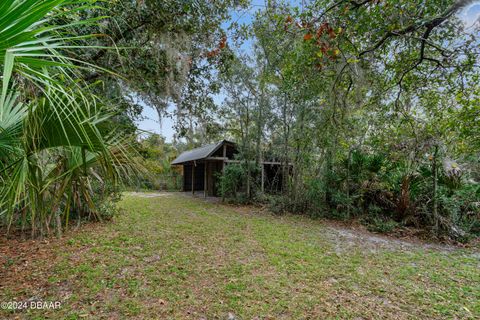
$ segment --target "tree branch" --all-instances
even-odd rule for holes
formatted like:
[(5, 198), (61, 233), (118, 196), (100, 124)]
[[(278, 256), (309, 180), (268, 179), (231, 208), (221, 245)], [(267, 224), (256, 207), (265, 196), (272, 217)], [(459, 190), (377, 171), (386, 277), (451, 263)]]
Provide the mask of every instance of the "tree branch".
[(363, 51), (359, 54), (360, 57), (366, 54), (374, 51), (381, 47), (389, 38), (396, 36), (400, 36), (409, 34), (414, 32), (420, 29), (425, 28), (422, 39), (421, 50), (421, 57), (423, 57), (425, 44), (432, 31), (441, 24), (448, 19), (459, 10), (474, 1), (470, 0), (457, 0), (439, 16), (419, 23), (415, 23), (402, 29), (394, 31), (389, 31), (383, 36), (370, 48)]

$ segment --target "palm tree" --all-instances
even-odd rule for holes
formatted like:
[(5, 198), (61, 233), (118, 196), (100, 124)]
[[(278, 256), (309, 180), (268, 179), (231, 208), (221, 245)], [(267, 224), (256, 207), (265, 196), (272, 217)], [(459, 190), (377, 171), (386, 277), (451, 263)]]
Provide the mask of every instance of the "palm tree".
[(96, 212), (96, 205), (92, 200), (92, 179), (105, 183), (117, 183), (134, 169), (125, 138), (119, 133), (102, 131), (102, 125), (112, 117), (98, 98), (78, 79), (80, 75), (79, 68), (93, 68), (89, 64), (69, 57), (62, 53), (67, 49), (74, 50), (79, 46), (72, 43), (81, 37), (68, 35), (66, 31), (81, 25), (94, 23), (99, 18), (60, 25), (54, 22), (77, 10), (89, 10), (92, 1), (52, 0), (5, 0), (0, 3), (0, 62), (3, 66), (0, 102), (0, 177), (3, 181), (0, 187), (0, 219), (7, 227), (7, 233), (13, 224), (31, 228), (32, 236), (48, 234), (53, 225), (61, 234), (63, 218), (67, 227), (71, 211), (88, 212), (89, 217), (100, 217)]

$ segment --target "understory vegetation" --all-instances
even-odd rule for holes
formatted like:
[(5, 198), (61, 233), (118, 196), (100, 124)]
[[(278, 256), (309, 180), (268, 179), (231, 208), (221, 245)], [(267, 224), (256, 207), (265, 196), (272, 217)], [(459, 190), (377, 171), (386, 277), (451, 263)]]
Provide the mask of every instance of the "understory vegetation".
[(265, 195), (260, 190), (260, 177), (258, 173), (251, 178), (252, 194), (249, 198), (246, 192), (247, 171), (243, 165), (230, 165), (225, 172), (225, 176), (220, 178), (221, 190), (226, 197), (232, 201), (243, 203), (254, 202), (267, 203), (272, 211), (278, 213), (289, 212), (298, 214), (303, 213), (316, 218), (350, 219), (355, 218), (359, 219), (372, 231), (384, 233), (389, 232), (400, 226), (426, 228), (438, 236), (446, 236), (463, 242), (480, 235), (480, 218), (479, 214), (480, 187), (467, 170), (459, 168), (459, 164), (443, 159), (435, 175), (432, 166), (432, 159), (425, 159), (419, 163), (417, 168), (411, 168), (407, 162), (397, 159), (393, 160), (382, 154), (370, 154), (356, 150), (344, 158), (340, 158), (337, 164), (326, 177), (310, 177), (300, 185), (294, 186), (294, 177), (290, 176), (285, 185), (286, 194)]
[(139, 159), (145, 169), (145, 174), (138, 175), (138, 179), (129, 184), (129, 188), (142, 189), (177, 191), (181, 190), (182, 186), (183, 178), (179, 167), (175, 167), (170, 164), (179, 154), (178, 150), (179, 146), (175, 147), (170, 144), (165, 142), (165, 138), (157, 134), (151, 134), (140, 140), (138, 144)]

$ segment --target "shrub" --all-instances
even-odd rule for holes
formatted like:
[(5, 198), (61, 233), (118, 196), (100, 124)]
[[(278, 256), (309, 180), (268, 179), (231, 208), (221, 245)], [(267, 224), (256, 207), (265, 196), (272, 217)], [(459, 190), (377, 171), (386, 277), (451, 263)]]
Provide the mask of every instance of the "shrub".
[(290, 210), (288, 210), (291, 204), (291, 202), (286, 196), (280, 195), (273, 195), (268, 197), (268, 207), (270, 211), (276, 214), (282, 214), (289, 211)]
[(122, 196), (121, 189), (117, 186), (110, 183), (102, 183), (96, 182), (92, 184), (93, 197), (92, 198), (93, 202), (97, 204), (96, 210), (96, 214), (100, 220), (111, 220), (118, 212), (117, 202), (121, 200)]
[(396, 228), (397, 228), (399, 224), (395, 221), (384, 217), (376, 216), (368, 216), (363, 219), (362, 218), (362, 223), (366, 226), (368, 231), (379, 233), (387, 233), (391, 232)]
[(308, 211), (311, 217), (318, 217), (323, 215), (326, 210), (325, 195), (325, 186), (324, 182), (320, 179), (316, 178), (312, 178), (306, 181), (306, 191), (305, 193), (308, 206)]
[[(242, 203), (246, 203), (251, 202), (253, 197), (255, 197), (258, 185), (256, 181), (260, 171), (258, 167), (252, 162), (247, 164), (243, 162), (241, 163), (237, 163), (226, 165), (223, 174), (218, 172), (217, 176), (219, 183), (219, 192), (221, 196), (231, 202)], [(248, 172), (250, 172), (250, 195), (246, 195)]]
[[(461, 241), (466, 241), (473, 236), (480, 236), (480, 185), (471, 178), (468, 172), (452, 161), (450, 167), (438, 166), (436, 196), (434, 200), (434, 177), (431, 158), (418, 159), (414, 162), (407, 159), (390, 159), (382, 154), (370, 154), (357, 150), (351, 152), (350, 157), (346, 156), (324, 172), (320, 171), (317, 175), (303, 179), (304, 183), (298, 183), (285, 194), (268, 198), (270, 209), (276, 213), (290, 212), (295, 213), (306, 213), (313, 217), (323, 217), (342, 220), (357, 216), (362, 217), (362, 221), (370, 231), (383, 233), (390, 232), (400, 225), (410, 225), (434, 231), (436, 236), (447, 237)], [(433, 215), (434, 201), (436, 199), (437, 215)]]
[(442, 217), (441, 222), (441, 231), (445, 233), (449, 236), (459, 240), (468, 236), (468, 234), (479, 236), (480, 234), (480, 186), (473, 184), (465, 184), (453, 190), (444, 186), (439, 188), (438, 202), (439, 212)]
[(241, 164), (235, 164), (237, 163), (225, 166), (223, 174), (222, 173), (218, 173), (219, 189), (221, 195), (226, 198), (231, 197), (236, 198), (238, 192), (242, 186), (242, 183), (246, 175), (245, 171)]

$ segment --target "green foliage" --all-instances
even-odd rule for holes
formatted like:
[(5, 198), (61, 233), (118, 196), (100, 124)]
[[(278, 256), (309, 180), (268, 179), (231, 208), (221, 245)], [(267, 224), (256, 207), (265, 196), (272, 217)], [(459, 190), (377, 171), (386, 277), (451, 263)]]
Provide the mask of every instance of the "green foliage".
[(253, 200), (262, 201), (262, 195), (260, 192), (260, 168), (252, 161), (248, 162), (242, 161), (238, 163), (231, 163), (226, 165), (224, 171), (217, 174), (219, 188), (219, 192), (223, 199), (227, 199), (229, 201), (239, 203), (249, 203)]
[(99, 24), (87, 24), (79, 30), (82, 34), (98, 34), (94, 41), (85, 41), (89, 45), (93, 44), (103, 49), (97, 51), (86, 47), (73, 52), (77, 58), (113, 71), (122, 77), (121, 82), (117, 77), (102, 70), (84, 69), (84, 78), (91, 84), (101, 79), (103, 86), (96, 91), (114, 107), (120, 121), (130, 130), (133, 125), (132, 120), (138, 118), (145, 104), (156, 109), (161, 117), (169, 114), (168, 105), (173, 102), (183, 105), (175, 114), (179, 137), (186, 136), (193, 141), (193, 132), (188, 132), (187, 123), (191, 120), (205, 123), (202, 118), (207, 116), (213, 105), (210, 93), (216, 91), (214, 74), (227, 49), (221, 42), (225, 34), (221, 27), (232, 8), (240, 8), (246, 5), (246, 1), (242, 0), (198, 1), (184, 0), (161, 1), (155, 0), (144, 0), (140, 1), (109, 1), (95, 7), (68, 15), (62, 22), (81, 21), (87, 19), (97, 19), (108, 16), (108, 20), (103, 18)]
[(122, 198), (122, 189), (118, 186), (111, 183), (106, 183), (102, 184), (95, 180), (92, 184), (92, 194), (93, 192), (92, 202), (96, 204), (97, 213), (101, 220), (108, 221), (112, 219), (119, 213), (118, 203)]
[(480, 186), (477, 184), (470, 184), (464, 183), (461, 187), (457, 187), (454, 191), (447, 186), (440, 188), (438, 197), (439, 203), (439, 210), (442, 217), (442, 223), (443, 231), (459, 238), (465, 238), (469, 235), (476, 236), (480, 236)]
[(167, 143), (163, 137), (157, 134), (152, 134), (139, 141), (138, 149), (141, 159), (138, 159), (146, 170), (137, 179), (132, 186), (143, 189), (158, 190), (180, 190), (182, 186), (182, 177), (178, 170), (180, 167), (171, 166), (171, 162), (175, 159), (178, 154), (177, 147), (170, 143)]
[(319, 179), (311, 178), (306, 181), (305, 186), (306, 191), (305, 195), (309, 205), (309, 212), (311, 216), (316, 217), (323, 216), (329, 212), (325, 201), (325, 197), (326, 187), (323, 181)]
[[(460, 237), (478, 217), (472, 213), (479, 197), (463, 191), (476, 187), (480, 180), (478, 160), (478, 79), (477, 52), (478, 32), (466, 28), (460, 13), (469, 1), (430, 2), (420, 6), (414, 1), (342, 1), (318, 0), (301, 7), (290, 3), (275, 2), (258, 11), (250, 27), (237, 28), (243, 38), (252, 37), (255, 44), (251, 54), (243, 55), (237, 51), (225, 73), (225, 92), (227, 97), (220, 114), (225, 117), (226, 132), (241, 141), (243, 156), (251, 161), (268, 157), (292, 164), (293, 169), (285, 184), (282, 197), (271, 199), (273, 210), (339, 218), (374, 216), (379, 219), (378, 224), (392, 220), (402, 224), (426, 228), (438, 236)], [(457, 159), (459, 171), (444, 168), (446, 159)], [(465, 215), (473, 217), (465, 223)]]
[[(370, 231), (385, 233), (390, 232), (399, 225), (423, 227), (433, 231), (440, 237), (446, 236), (463, 242), (470, 237), (478, 235), (480, 207), (480, 185), (472, 180), (466, 172), (462, 171), (455, 164), (451, 170), (442, 166), (439, 170), (436, 193), (438, 217), (434, 216), (432, 206), (434, 196), (432, 189), (434, 178), (432, 171), (432, 160), (427, 158), (419, 162), (417, 169), (404, 162), (395, 162), (383, 154), (376, 154), (355, 150), (339, 160), (330, 172), (322, 178), (308, 178), (298, 194), (287, 194), (270, 199), (270, 206), (274, 212), (304, 212), (314, 217), (323, 217), (335, 219), (346, 219), (359, 216)], [(435, 224), (440, 228), (435, 231)]]
[[(92, 24), (100, 18), (95, 18), (64, 24), (57, 23), (72, 13), (95, 8), (90, 1), (23, 1), (6, 1), (2, 3), (1, 19), (3, 30), (0, 34), (0, 53), (2, 69), (2, 93), (0, 103), (0, 154), (2, 158), (0, 176), (3, 182), (0, 191), (0, 225), (7, 227), (7, 231), (13, 226), (25, 230), (30, 229), (33, 236), (50, 234), (53, 226), (59, 235), (63, 228), (68, 226), (71, 217), (97, 219), (103, 218), (94, 199), (99, 193), (92, 188), (93, 183), (118, 185), (124, 177), (134, 174), (136, 165), (133, 160), (128, 137), (114, 130), (105, 130), (113, 115), (97, 96), (78, 78), (80, 67), (96, 68), (92, 64), (72, 58), (68, 53), (79, 48), (74, 42), (80, 39), (73, 31), (80, 26)], [(91, 36), (83, 36), (84, 41)]]
[(368, 218), (363, 220), (363, 223), (366, 224), (368, 230), (372, 232), (383, 233), (389, 233), (393, 231), (398, 225), (398, 222), (391, 220), (385, 220), (384, 218), (378, 217), (370, 217)]
[(246, 171), (244, 167), (240, 164), (233, 163), (235, 164), (226, 165), (223, 174), (218, 174), (219, 184), (219, 190), (222, 197), (237, 199), (239, 191), (241, 189), (246, 176)]

